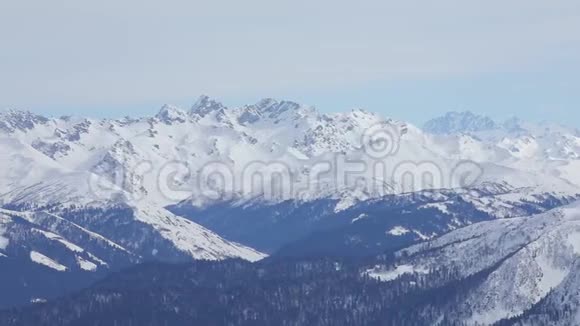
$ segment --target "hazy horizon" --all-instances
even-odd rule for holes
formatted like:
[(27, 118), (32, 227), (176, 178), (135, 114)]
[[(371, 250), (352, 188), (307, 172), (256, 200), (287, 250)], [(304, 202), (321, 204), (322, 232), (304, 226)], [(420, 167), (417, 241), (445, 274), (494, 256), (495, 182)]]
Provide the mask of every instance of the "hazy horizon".
[(514, 115), (533, 121), (547, 120), (580, 126), (580, 34), (580, 2), (569, 0), (547, 2), (538, 0), (505, 2), (497, 0), (480, 3), (446, 0), (435, 3), (382, 1), (373, 0), (355, 4), (330, 1), (298, 1), (273, 3), (257, 0), (235, 3), (221, 1), (198, 3), (176, 0), (166, 2), (138, 1), (83, 3), (70, 0), (56, 0), (49, 3), (3, 2), (0, 6), (0, 108), (14, 107), (44, 114), (62, 115), (79, 114), (100, 117), (151, 115), (166, 103), (188, 107), (201, 94), (207, 94), (233, 106), (254, 102), (263, 97), (281, 98), (316, 106), (322, 112), (341, 112), (357, 107), (418, 124), (449, 111), (471, 111), (500, 121)]

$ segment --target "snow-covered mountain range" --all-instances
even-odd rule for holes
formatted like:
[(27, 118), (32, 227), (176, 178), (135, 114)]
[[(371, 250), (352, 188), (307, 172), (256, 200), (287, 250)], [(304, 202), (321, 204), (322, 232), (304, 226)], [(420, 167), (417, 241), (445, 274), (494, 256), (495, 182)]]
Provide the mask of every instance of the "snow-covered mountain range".
[[(25, 199), (38, 203), (81, 201), (84, 205), (93, 200), (108, 200), (120, 191), (131, 200), (151, 202), (163, 206), (188, 198), (202, 205), (221, 200), (225, 197), (246, 199), (263, 196), (268, 188), (244, 185), (245, 178), (255, 170), (271, 182), (277, 172), (287, 174), (290, 182), (282, 182), (272, 199), (298, 199), (309, 200), (327, 197), (347, 192), (356, 199), (373, 198), (384, 192), (393, 193), (463, 186), (461, 178), (453, 175), (458, 165), (478, 177), (471, 182), (486, 182), (507, 183), (514, 187), (542, 186), (544, 190), (569, 192), (580, 183), (580, 174), (576, 173), (580, 143), (578, 131), (558, 126), (536, 125), (513, 121), (506, 127), (468, 113), (451, 114), (428, 123), (425, 129), (437, 132), (448, 128), (452, 133), (440, 135), (425, 132), (416, 127), (361, 110), (331, 115), (320, 114), (313, 108), (286, 101), (267, 99), (239, 108), (229, 108), (203, 95), (188, 111), (167, 105), (154, 117), (116, 120), (97, 120), (67, 117), (47, 118), (20, 111), (6, 111), (0, 115), (0, 130), (6, 168), (1, 177), (5, 203)], [(340, 156), (347, 163), (351, 161), (369, 164), (381, 161), (386, 172), (381, 174), (369, 168), (365, 171), (353, 170), (354, 178), (336, 178), (334, 173), (316, 172), (330, 162), (332, 172), (340, 171)], [(388, 131), (389, 151), (379, 158), (369, 155), (365, 142), (375, 135)], [(437, 174), (432, 182), (410, 182), (404, 178), (405, 172), (418, 173), (414, 170), (426, 169), (430, 174), (437, 168)], [(233, 176), (214, 188), (209, 186), (216, 171), (222, 176), (230, 171)], [(374, 185), (357, 186), (357, 180), (365, 178)], [(33, 193), (20, 190), (36, 185)], [(461, 165), (466, 159), (478, 166)]]
[[(288, 101), (265, 99), (254, 104), (231, 108), (203, 95), (189, 110), (165, 104), (155, 117), (111, 119), (93, 119), (78, 117), (48, 118), (24, 111), (8, 110), (0, 113), (0, 239), (0, 262), (11, 260), (26, 261), (59, 272), (93, 273), (99, 270), (112, 270), (146, 260), (184, 261), (192, 259), (217, 260), (236, 257), (254, 261), (267, 256), (249, 247), (243, 236), (221, 231), (232, 229), (242, 210), (259, 208), (262, 215), (274, 229), (284, 230), (284, 224), (272, 214), (291, 206), (304, 208), (295, 217), (317, 221), (341, 212), (350, 226), (362, 213), (359, 208), (382, 202), (387, 197), (422, 193), (422, 204), (447, 214), (435, 231), (403, 226), (392, 234), (406, 231), (418, 235), (412, 241), (421, 241), (477, 221), (462, 218), (460, 224), (450, 227), (459, 206), (450, 201), (454, 193), (474, 202), (471, 207), (492, 219), (537, 213), (546, 208), (568, 203), (580, 193), (580, 133), (575, 129), (549, 124), (534, 124), (517, 120), (500, 123), (469, 113), (452, 113), (428, 122), (423, 129), (359, 109), (347, 113), (323, 114), (311, 107)], [(216, 206), (221, 208), (221, 219), (206, 223), (198, 216), (214, 216)], [(289, 243), (315, 230), (307, 227), (287, 239)], [(262, 248), (273, 249), (285, 244), (265, 241)], [(257, 224), (250, 234), (263, 233), (263, 223)], [(271, 233), (269, 241), (275, 241), (276, 233)], [(535, 207), (529, 213), (523, 207)], [(176, 207), (182, 208), (178, 217)]]

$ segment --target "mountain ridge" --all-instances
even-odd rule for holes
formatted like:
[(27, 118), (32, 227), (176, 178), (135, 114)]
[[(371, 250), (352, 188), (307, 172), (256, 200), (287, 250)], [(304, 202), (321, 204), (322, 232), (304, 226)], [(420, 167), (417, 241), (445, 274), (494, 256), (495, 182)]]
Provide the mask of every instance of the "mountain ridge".
[[(74, 273), (81, 278), (93, 272), (80, 268), (109, 270), (100, 260), (113, 269), (149, 260), (176, 262), (200, 259), (219, 260), (233, 258), (259, 260), (267, 256), (251, 247), (258, 246), (269, 253), (300, 240), (311, 241), (319, 230), (330, 236), (326, 244), (359, 255), (389, 248), (387, 240), (406, 245), (424, 241), (484, 219), (494, 220), (539, 213), (568, 203), (580, 193), (579, 157), (580, 139), (576, 131), (563, 127), (544, 128), (518, 122), (519, 129), (484, 130), (470, 123), (475, 132), (454, 134), (432, 134), (406, 123), (361, 110), (332, 114), (320, 114), (315, 108), (290, 101), (264, 99), (254, 104), (229, 108), (209, 97), (203, 96), (188, 110), (166, 104), (152, 117), (112, 119), (91, 119), (79, 117), (45, 118), (31, 113), (12, 111), (0, 113), (0, 144), (5, 150), (0, 155), (0, 208), (4, 210), (0, 254), (7, 265), (36, 263), (30, 274), (42, 267), (60, 273)], [(94, 243), (94, 234), (105, 243), (114, 243), (128, 252), (120, 255), (116, 246), (105, 250)], [(410, 213), (416, 223), (398, 224), (388, 218), (403, 218)], [(25, 292), (32, 298), (52, 297), (52, 292)], [(384, 206), (398, 202), (407, 203), (408, 207), (393, 211)], [(305, 254), (303, 245), (298, 245), (291, 252)], [(462, 209), (475, 215), (461, 220)], [(72, 244), (88, 253), (82, 257)], [(180, 214), (175, 214), (175, 205), (182, 205)], [(434, 217), (426, 225), (421, 218)], [(255, 185), (254, 175), (262, 177)], [(251, 242), (248, 235), (258, 235)]]

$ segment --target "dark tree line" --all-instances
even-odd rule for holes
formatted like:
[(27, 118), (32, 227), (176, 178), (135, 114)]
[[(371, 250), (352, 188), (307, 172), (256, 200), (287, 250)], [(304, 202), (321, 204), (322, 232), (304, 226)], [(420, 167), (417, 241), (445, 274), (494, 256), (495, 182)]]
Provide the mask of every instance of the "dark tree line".
[[(256, 264), (235, 260), (220, 262), (200, 262), (179, 265), (150, 263), (112, 274), (108, 278), (77, 294), (47, 303), (0, 313), (0, 325), (13, 325), (48, 326), (61, 325), (74, 326), (137, 325), (141, 326), (218, 325), (268, 326), (275, 325), (378, 325), (426, 325), (442, 320), (442, 325), (455, 325), (451, 309), (469, 289), (486, 276), (478, 275), (457, 282), (459, 275), (452, 271), (437, 270), (427, 275), (406, 275), (393, 282), (380, 282), (362, 273), (360, 261), (325, 259), (286, 261), (269, 260)], [(441, 316), (452, 316), (447, 321)]]

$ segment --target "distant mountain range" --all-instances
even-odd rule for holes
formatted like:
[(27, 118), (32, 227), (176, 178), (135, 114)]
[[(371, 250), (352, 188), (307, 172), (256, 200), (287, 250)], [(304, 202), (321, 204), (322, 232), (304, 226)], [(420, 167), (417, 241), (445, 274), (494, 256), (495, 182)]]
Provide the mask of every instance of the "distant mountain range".
[[(0, 268), (9, 272), (0, 281), (0, 286), (19, 295), (0, 294), (0, 307), (50, 299), (81, 288), (114, 271), (149, 261), (172, 263), (237, 258), (256, 262), (270, 255), (269, 261), (331, 257), (374, 257), (382, 253), (397, 255), (396, 261), (373, 268), (374, 275), (437, 269), (423, 260), (400, 256), (402, 252), (424, 253), (446, 269), (473, 262), (455, 252), (460, 262), (444, 260), (450, 254), (436, 248), (452, 248), (456, 243), (480, 253), (467, 238), (481, 238), (493, 252), (498, 239), (513, 236), (509, 229), (524, 237), (470, 273), (454, 275), (459, 281), (481, 272), (495, 270), (505, 261), (517, 271), (524, 265), (538, 264), (537, 273), (521, 276), (529, 290), (516, 305), (514, 297), (495, 298), (513, 309), (501, 312), (499, 306), (469, 304), (469, 308), (456, 308), (457, 321), (472, 318), (496, 322), (536, 308), (555, 306), (550, 288), (569, 296), (573, 262), (578, 252), (535, 241), (564, 227), (575, 231), (574, 219), (556, 221), (571, 210), (580, 193), (580, 133), (576, 129), (549, 123), (531, 123), (516, 119), (500, 122), (468, 112), (453, 112), (427, 122), (423, 128), (362, 110), (333, 114), (320, 114), (315, 108), (288, 101), (269, 99), (232, 109), (204, 95), (188, 110), (165, 104), (155, 117), (94, 120), (80, 117), (48, 118), (24, 111), (8, 110), (0, 113), (0, 263)], [(533, 243), (549, 253), (561, 254), (569, 260), (539, 261), (515, 253), (529, 248)], [(488, 233), (466, 236), (483, 225), (490, 228)], [(481, 286), (473, 296), (486, 296), (488, 287)], [(559, 277), (528, 283), (550, 273)], [(530, 226), (538, 221), (546, 221), (540, 230)], [(67, 288), (57, 285), (66, 278), (71, 280)]]

